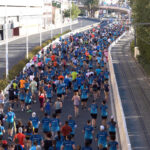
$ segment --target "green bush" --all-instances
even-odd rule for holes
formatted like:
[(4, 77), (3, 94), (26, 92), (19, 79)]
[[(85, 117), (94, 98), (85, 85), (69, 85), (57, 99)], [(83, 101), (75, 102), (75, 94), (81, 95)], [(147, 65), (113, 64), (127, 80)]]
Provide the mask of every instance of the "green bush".
[(66, 31), (62, 34), (55, 35), (53, 38), (42, 43), (42, 46), (37, 46), (30, 51), (29, 54), (29, 59), (27, 59), (25, 58), (17, 63), (17, 64), (12, 67), (13, 68), (9, 70), (9, 72), (8, 79), (5, 78), (6, 74), (5, 76), (5, 73), (3, 79), (0, 80), (0, 90), (6, 89), (4, 88), (8, 85), (9, 81), (9, 80), (13, 80), (22, 70), (25, 65), (30, 61), (31, 58), (32, 59), (34, 55), (35, 55), (44, 47), (49, 44), (54, 40), (57, 38), (58, 38), (63, 35), (71, 31), (69, 30)]
[(3, 79), (1, 80), (0, 81), (0, 90), (1, 90), (5, 89), (6, 85), (7, 87), (8, 81), (9, 80)]

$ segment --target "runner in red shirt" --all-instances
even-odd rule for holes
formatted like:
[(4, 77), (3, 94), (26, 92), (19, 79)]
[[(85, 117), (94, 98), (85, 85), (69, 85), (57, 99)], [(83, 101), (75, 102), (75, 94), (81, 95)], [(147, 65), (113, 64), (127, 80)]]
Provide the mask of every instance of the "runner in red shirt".
[(25, 141), (25, 137), (26, 137), (22, 132), (22, 128), (21, 126), (18, 130), (19, 134), (18, 132), (14, 137), (14, 142), (17, 138), (18, 139), (18, 143), (24, 148)]
[(65, 137), (69, 135), (70, 135), (70, 134), (72, 131), (71, 127), (68, 125), (68, 121), (65, 121), (65, 125), (63, 127), (62, 125), (61, 132), (64, 137)]

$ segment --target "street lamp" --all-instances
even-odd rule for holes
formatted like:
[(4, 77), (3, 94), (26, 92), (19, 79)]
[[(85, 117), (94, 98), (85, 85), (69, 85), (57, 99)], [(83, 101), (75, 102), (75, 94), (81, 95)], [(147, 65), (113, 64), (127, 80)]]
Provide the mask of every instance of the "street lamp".
[[(26, 58), (28, 59), (29, 48), (28, 37), (28, 26), (26, 29)], [(26, 9), (28, 13), (28, 1), (26, 1)], [(27, 23), (28, 25), (28, 21), (27, 19)]]
[(53, 36), (52, 29), (52, 0), (51, 1), (51, 40)]
[(62, 4), (63, 0), (61, 0), (61, 35), (63, 32), (63, 19), (62, 8)]
[(6, 48), (5, 46), (6, 50), (6, 54), (5, 59), (6, 57), (6, 78), (8, 78), (8, 69), (9, 71), (8, 64), (8, 20), (7, 7), (7, 0), (5, 0), (5, 32), (6, 44)]
[(71, 18), (72, 12), (71, 14), (72, 8), (72, 0), (70, 0), (70, 29), (72, 32), (72, 16)]
[(40, 46), (42, 46), (42, 20), (43, 16), (42, 18), (43, 14), (43, 2), (42, 4), (42, 10), (40, 20)]

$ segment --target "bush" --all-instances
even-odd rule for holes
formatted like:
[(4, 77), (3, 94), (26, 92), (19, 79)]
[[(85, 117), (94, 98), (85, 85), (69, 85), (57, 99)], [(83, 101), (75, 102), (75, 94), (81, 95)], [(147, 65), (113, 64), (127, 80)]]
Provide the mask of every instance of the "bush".
[(8, 80), (4, 79), (2, 80), (0, 80), (0, 90), (6, 89), (4, 88), (7, 86), (8, 82)]
[(20, 61), (9, 70), (9, 72), (8, 79), (5, 78), (6, 75), (4, 73), (4, 78), (0, 80), (0, 90), (4, 90), (8, 84), (10, 82), (7, 80), (12, 80), (21, 72), (23, 68), (33, 57), (34, 56), (44, 47), (49, 44), (54, 40), (67, 33), (71, 31), (72, 30), (68, 30), (64, 32), (64, 33), (56, 35), (51, 39), (46, 41), (42, 43), (42, 48), (41, 46), (37, 46), (30, 51), (29, 54), (29, 59), (24, 58), (24, 59)]

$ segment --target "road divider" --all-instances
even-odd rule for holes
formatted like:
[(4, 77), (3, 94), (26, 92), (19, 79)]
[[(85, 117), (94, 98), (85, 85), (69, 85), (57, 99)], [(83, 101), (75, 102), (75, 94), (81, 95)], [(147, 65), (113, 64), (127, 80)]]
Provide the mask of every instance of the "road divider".
[(112, 60), (111, 51), (112, 49), (118, 42), (126, 33), (125, 31), (121, 36), (116, 39), (109, 47), (108, 52), (109, 67), (110, 75), (111, 90), (113, 99), (111, 99), (112, 103), (113, 103), (115, 108), (114, 109), (117, 123), (118, 127), (119, 137), (120, 142), (121, 150), (131, 150), (131, 146), (128, 133), (126, 124), (125, 117), (123, 109), (121, 100), (120, 96), (117, 82), (116, 78), (113, 64)]

